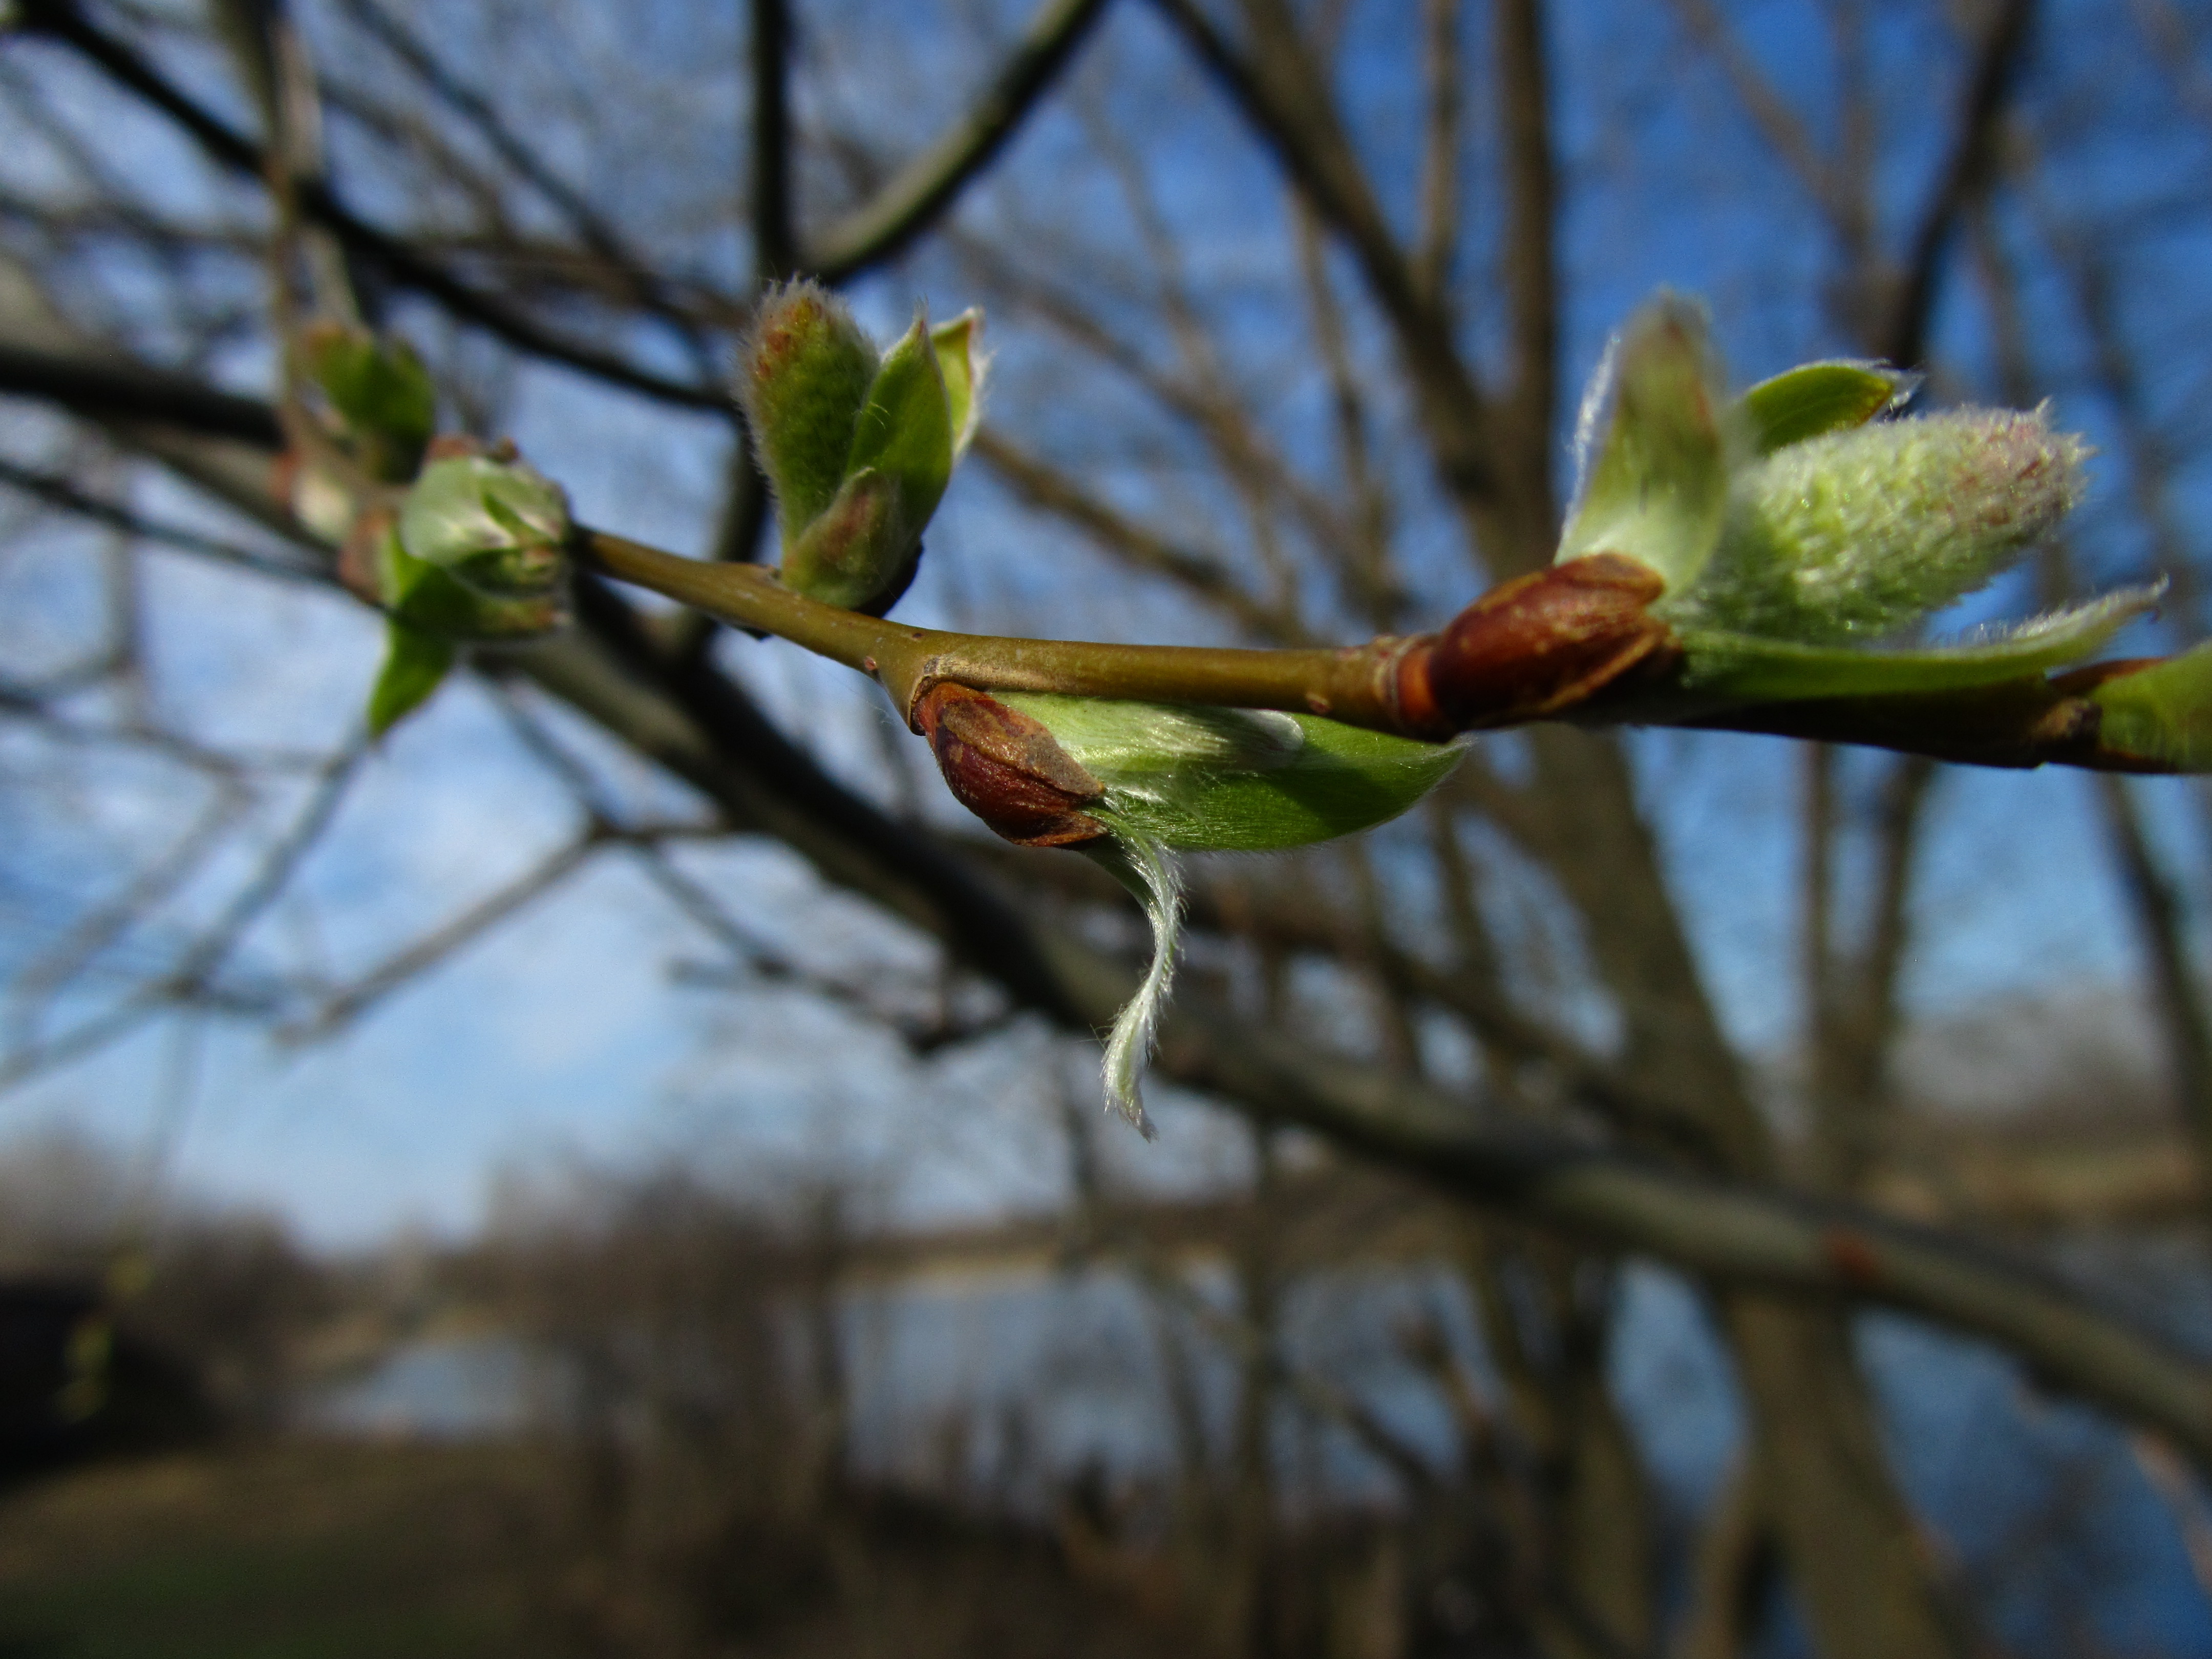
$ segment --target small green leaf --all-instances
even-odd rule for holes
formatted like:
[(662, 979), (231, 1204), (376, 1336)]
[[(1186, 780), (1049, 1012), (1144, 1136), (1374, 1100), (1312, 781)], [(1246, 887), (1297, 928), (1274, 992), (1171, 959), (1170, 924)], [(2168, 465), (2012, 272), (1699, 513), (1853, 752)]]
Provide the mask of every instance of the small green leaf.
[(1426, 744), (1304, 714), (1182, 706), (1027, 693), (996, 692), (999, 700), (1042, 721), (1070, 757), (1108, 787), (1103, 805), (1086, 809), (1121, 832), (1183, 849), (1224, 851), (1280, 850), (1355, 833), (1397, 817), (1443, 781), (1463, 757), (1462, 745)]
[(397, 483), (411, 477), (435, 428), (435, 390), (419, 357), (404, 340), (380, 341), (363, 331), (336, 325), (323, 325), (307, 331), (301, 343), (301, 365), (344, 422), (366, 470), (380, 481)]
[(1752, 386), (1736, 403), (1740, 428), (1759, 456), (1823, 434), (1860, 426), (1901, 404), (1917, 386), (1920, 377), (1871, 362), (1838, 360), (1802, 365)]
[(2194, 774), (2212, 771), (2212, 641), (2199, 645), (2154, 665), (2106, 680), (2085, 695), (2102, 710), (2099, 737), (2105, 746)]
[(872, 467), (894, 482), (900, 491), (902, 509), (917, 535), (933, 511), (950, 477), (953, 457), (953, 426), (946, 380), (924, 320), (920, 320), (886, 353), (858, 416), (845, 469), (846, 477)]
[(454, 664), (455, 652), (451, 641), (414, 629), (396, 620), (388, 620), (386, 653), (368, 702), (367, 718), (371, 737), (380, 738), (433, 694)]
[(2032, 620), (1999, 635), (1946, 646), (1893, 649), (1826, 646), (1687, 626), (1675, 629), (1685, 654), (1679, 681), (1684, 690), (1736, 704), (1966, 689), (2041, 673), (2079, 660), (2102, 647), (2128, 623), (2155, 608), (2161, 589), (2137, 588), (2117, 592), (2092, 603)]
[(930, 335), (946, 390), (955, 461), (965, 453), (980, 418), (982, 388), (988, 364), (977, 343), (984, 320), (980, 308), (971, 308), (956, 319), (932, 329)]
[(1618, 337), (1585, 398), (1577, 441), (1583, 467), (1580, 487), (1559, 547), (1559, 562), (1603, 552), (1626, 556), (1657, 571), (1673, 592), (1694, 580), (1720, 536), (1728, 497), (1729, 470), (1721, 418), (1723, 380), (1698, 306), (1664, 292), (1638, 312)]

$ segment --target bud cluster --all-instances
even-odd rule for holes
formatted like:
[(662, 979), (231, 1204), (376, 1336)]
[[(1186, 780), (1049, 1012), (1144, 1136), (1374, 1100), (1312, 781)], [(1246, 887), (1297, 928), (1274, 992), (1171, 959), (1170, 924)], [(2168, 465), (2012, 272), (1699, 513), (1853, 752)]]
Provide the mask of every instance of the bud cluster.
[(922, 534), (976, 425), (983, 363), (976, 344), (981, 318), (974, 311), (933, 330), (923, 318), (881, 356), (841, 300), (816, 283), (796, 281), (765, 295), (742, 351), (737, 390), (757, 457), (775, 494), (780, 518), (784, 580), (803, 594), (844, 608), (880, 616), (903, 594), (919, 566)]
[[(1564, 712), (1638, 665), (1668, 667), (1675, 687), (1725, 704), (1967, 687), (2035, 674), (2094, 650), (2155, 597), (2137, 591), (1953, 645), (1901, 647), (1893, 643), (1923, 618), (1990, 582), (2057, 526), (2080, 495), (2086, 445), (2051, 428), (2046, 414), (1970, 410), (1890, 420), (1916, 381), (1880, 365), (1838, 361), (1802, 366), (1729, 400), (1700, 309), (1664, 294), (1631, 319), (1609, 350), (1585, 401), (1577, 442), (1582, 476), (1555, 568), (1535, 584), (1508, 584), (1457, 619), (1427, 655), (1409, 654), (1399, 690), (1410, 711), (1476, 723)], [(1598, 567), (1641, 566), (1650, 586), (1640, 598)], [(1570, 589), (1549, 586), (1581, 568)]]

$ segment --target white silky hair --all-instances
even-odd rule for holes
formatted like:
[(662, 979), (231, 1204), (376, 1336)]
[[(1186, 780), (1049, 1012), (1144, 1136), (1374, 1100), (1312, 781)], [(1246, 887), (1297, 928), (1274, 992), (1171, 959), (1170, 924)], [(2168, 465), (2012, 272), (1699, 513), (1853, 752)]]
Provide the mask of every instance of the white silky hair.
[(1599, 442), (1600, 428), (1611, 407), (1617, 382), (1618, 362), (1626, 331), (1618, 328), (1609, 335), (1602, 354), (1586, 385), (1578, 409), (1571, 446), (1575, 471), (1575, 482), (1565, 521), (1571, 524), (1581, 506)]
[(1150, 1140), (1156, 1133), (1141, 1103), (1140, 1079), (1151, 1055), (1172, 984), (1184, 902), (1184, 887), (1180, 866), (1173, 852), (1152, 838), (1117, 830), (1105, 844), (1084, 849), (1110, 872), (1139, 899), (1151, 927), (1153, 950), (1142, 983), (1117, 1014), (1108, 1036), (1101, 1069), (1107, 1103)]

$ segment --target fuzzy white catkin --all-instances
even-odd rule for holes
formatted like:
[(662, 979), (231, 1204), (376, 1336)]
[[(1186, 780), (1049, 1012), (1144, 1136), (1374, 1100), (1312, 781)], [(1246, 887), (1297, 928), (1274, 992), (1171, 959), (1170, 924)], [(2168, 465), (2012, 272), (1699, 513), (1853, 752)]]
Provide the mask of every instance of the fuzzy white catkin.
[(1791, 445), (1741, 472), (1734, 481), (1723, 541), (1692, 590), (1668, 608), (1685, 621), (1735, 631), (1817, 643), (1882, 637), (1985, 585), (2056, 526), (2079, 496), (2086, 447), (2078, 437), (2052, 432), (2045, 411), (1971, 410), (1871, 425)]

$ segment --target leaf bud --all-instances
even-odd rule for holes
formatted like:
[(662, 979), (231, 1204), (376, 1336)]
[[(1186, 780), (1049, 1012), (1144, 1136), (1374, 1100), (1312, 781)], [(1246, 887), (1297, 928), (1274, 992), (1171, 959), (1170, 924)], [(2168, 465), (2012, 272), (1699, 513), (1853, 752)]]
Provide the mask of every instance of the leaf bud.
[(742, 348), (736, 389), (758, 459), (776, 497), (786, 550), (830, 504), (845, 478), (857, 420), (878, 369), (878, 353), (842, 301), (817, 283), (802, 280), (772, 289), (763, 298)]
[(1025, 846), (1075, 846), (1107, 835), (1109, 826), (1083, 809), (1101, 800), (1105, 792), (1102, 782), (1068, 755), (1042, 721), (985, 693), (949, 682), (940, 682), (927, 690), (915, 706), (915, 722), (930, 744), (944, 778), (955, 797), (1004, 839)]
[(459, 582), (490, 600), (539, 599), (558, 590), (566, 573), (566, 550), (572, 526), (564, 491), (523, 461), (489, 453), (466, 453), (432, 460), (410, 489), (400, 513), (398, 534), (409, 556), (450, 573)]
[(1510, 724), (1564, 713), (1640, 666), (1648, 672), (1672, 664), (1678, 655), (1671, 629), (1650, 608), (1665, 590), (1662, 574), (1641, 561), (1611, 554), (1597, 554), (1566, 562), (1506, 582), (1475, 600), (1431, 641), (1417, 641), (1400, 659), (1395, 696), (1401, 719), (1410, 729), (1448, 732)]
[[(564, 627), (570, 619), (564, 589), (557, 586), (533, 595), (497, 599), (463, 584), (452, 572), (410, 554), (398, 529), (386, 519), (381, 533), (365, 538), (357, 552), (349, 550), (355, 569), (367, 578), (356, 586), (396, 619), (423, 633), (459, 641), (511, 641), (542, 635)], [(348, 586), (357, 586), (352, 571), (347, 571)]]
[(824, 513), (786, 543), (782, 576), (795, 590), (830, 604), (878, 614), (888, 610), (911, 581), (920, 555), (921, 536), (949, 481), (954, 461), (954, 426), (950, 397), (938, 349), (924, 320), (919, 320), (885, 356), (853, 424), (852, 440), (838, 493)]

